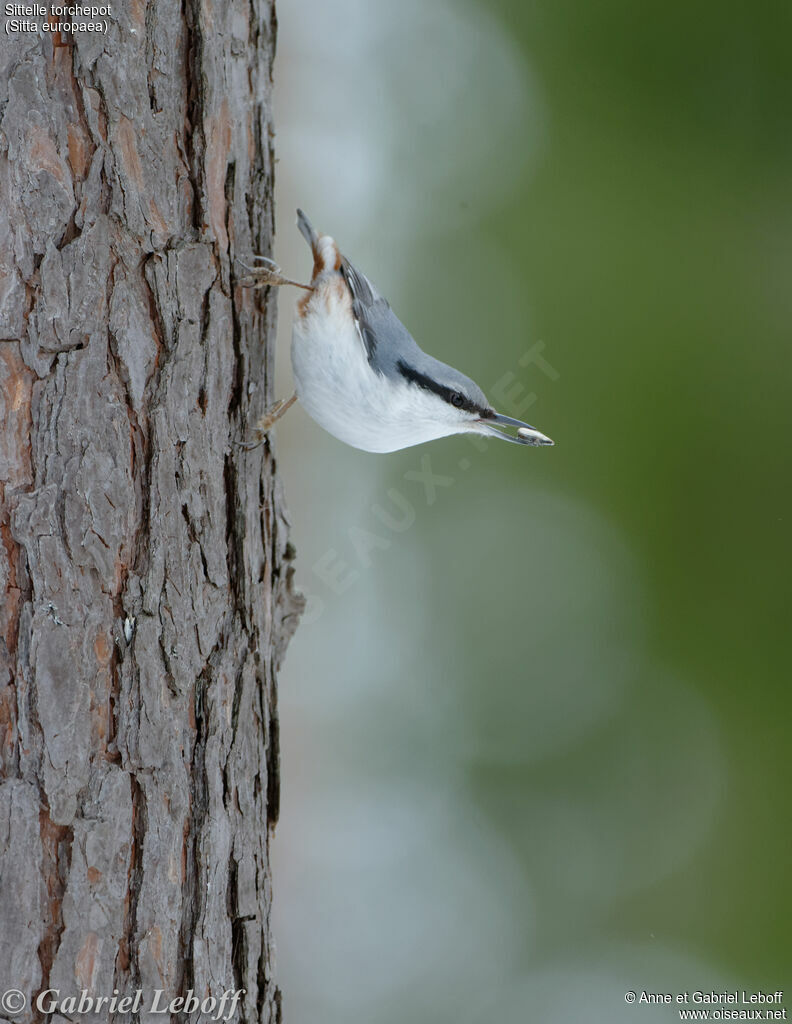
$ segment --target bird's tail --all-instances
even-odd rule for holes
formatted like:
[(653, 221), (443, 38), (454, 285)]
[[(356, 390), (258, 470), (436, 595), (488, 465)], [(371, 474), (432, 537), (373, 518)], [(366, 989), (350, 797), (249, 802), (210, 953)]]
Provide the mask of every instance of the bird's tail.
[(340, 269), (342, 264), (342, 257), (333, 238), (325, 234), (321, 234), (314, 229), (304, 212), (297, 209), (297, 224), (301, 233), (311, 247), (314, 258), (314, 263), (312, 283), (323, 273), (327, 271), (336, 271)]
[(299, 230), (309, 245), (315, 252), (319, 236), (311, 224), (307, 216), (301, 209), (297, 209), (297, 225)]

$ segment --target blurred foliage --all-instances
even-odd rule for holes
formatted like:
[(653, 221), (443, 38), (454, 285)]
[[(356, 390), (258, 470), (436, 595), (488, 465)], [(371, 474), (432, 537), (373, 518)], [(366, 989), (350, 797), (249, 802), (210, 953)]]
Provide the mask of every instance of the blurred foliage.
[(789, 131), (792, 7), (780, 3), (738, 8), (713, 3), (641, 5), (606, 3), (495, 4), (543, 83), (551, 139), (538, 175), (492, 229), (521, 261), (535, 305), (536, 330), (549, 340), (563, 380), (562, 426), (548, 425), (563, 441), (541, 468), (565, 489), (573, 485), (622, 529), (645, 572), (651, 610), (649, 645), (658, 662), (690, 679), (706, 697), (721, 727), (727, 754), (727, 801), (707, 845), (669, 880), (614, 907), (610, 925), (626, 937), (648, 925), (770, 986), (788, 973), (792, 946), (784, 923), (792, 910), (792, 822), (783, 809), (792, 782), (788, 752), (790, 560), (790, 318), (792, 295), (788, 280), (792, 245), (792, 136)]

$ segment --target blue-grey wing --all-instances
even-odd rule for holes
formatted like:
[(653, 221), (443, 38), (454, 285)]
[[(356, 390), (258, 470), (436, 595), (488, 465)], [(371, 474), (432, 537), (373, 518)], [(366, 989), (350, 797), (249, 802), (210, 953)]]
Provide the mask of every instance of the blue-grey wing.
[(380, 296), (370, 281), (344, 257), (342, 261), (341, 270), (352, 296), (353, 312), (371, 367), (382, 373), (394, 372), (399, 362), (418, 353), (423, 354), (410, 334), (393, 312), (387, 300)]
[(489, 404), (484, 394), (475, 382), (454, 368), (434, 358), (423, 351), (391, 309), (387, 301), (377, 293), (372, 283), (346, 259), (342, 258), (341, 270), (352, 295), (354, 317), (372, 369), (396, 381), (420, 383), (439, 394), (447, 395), (459, 391), (478, 407), (488, 409)]

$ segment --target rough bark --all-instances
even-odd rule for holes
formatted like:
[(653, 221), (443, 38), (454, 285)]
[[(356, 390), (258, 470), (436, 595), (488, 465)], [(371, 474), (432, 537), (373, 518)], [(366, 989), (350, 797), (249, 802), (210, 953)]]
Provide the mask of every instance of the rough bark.
[[(276, 21), (271, 0), (135, 0), (114, 6), (107, 36), (24, 33), (3, 37), (0, 53), (0, 774), (0, 988), (20, 989), (29, 1004), (14, 1020), (40, 1020), (31, 1001), (44, 989), (105, 994), (161, 990), (169, 997), (246, 989), (237, 1020), (277, 1021), (280, 995), (272, 977), (268, 836), (278, 813), (278, 738), (275, 673), (300, 609), (292, 588), (287, 528), (269, 447), (247, 451), (235, 445), (267, 405), (274, 317), (265, 295), (239, 286), (234, 260), (271, 249), (273, 168), (270, 97)], [(127, 1020), (129, 1013), (89, 1018)]]

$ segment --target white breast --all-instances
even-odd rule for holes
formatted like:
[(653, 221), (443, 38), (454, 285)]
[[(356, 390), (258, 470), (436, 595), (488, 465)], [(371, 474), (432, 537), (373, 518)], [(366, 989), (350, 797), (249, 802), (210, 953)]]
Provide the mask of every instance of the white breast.
[(459, 429), (458, 425), (442, 422), (442, 405), (436, 397), (407, 382), (394, 382), (372, 370), (351, 312), (351, 300), (341, 276), (332, 275), (317, 284), (307, 303), (296, 310), (293, 330), (291, 353), (297, 395), (310, 416), (329, 433), (351, 446), (372, 452), (390, 452), (454, 433)]

